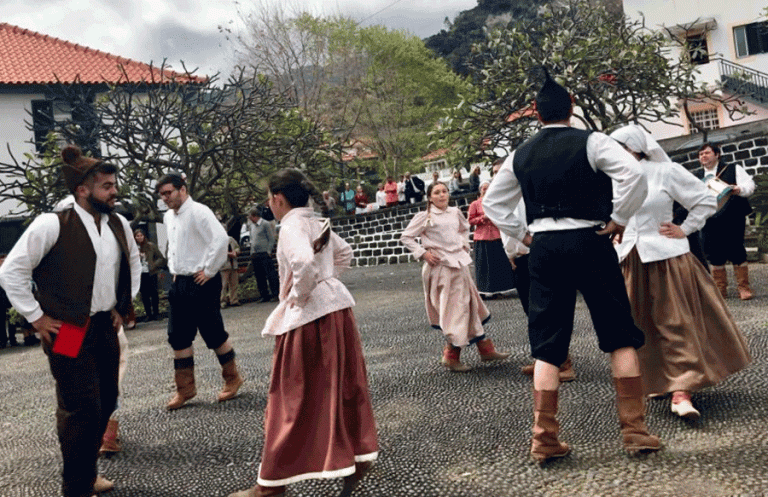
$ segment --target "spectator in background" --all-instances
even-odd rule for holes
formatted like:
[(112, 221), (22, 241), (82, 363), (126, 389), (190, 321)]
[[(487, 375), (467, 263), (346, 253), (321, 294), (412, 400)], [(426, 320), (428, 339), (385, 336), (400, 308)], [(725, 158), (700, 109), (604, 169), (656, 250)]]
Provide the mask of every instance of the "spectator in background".
[(435, 183), (440, 181), (439, 177), (440, 175), (438, 171), (433, 171), (432, 176), (432, 183)]
[(363, 189), (362, 185), (357, 185), (357, 191), (354, 198), (355, 203), (356, 207), (356, 213), (359, 214), (367, 211), (367, 207), (369, 203), (369, 200)]
[(257, 207), (251, 210), (249, 215), (250, 225), (251, 260), (260, 296), (259, 302), (266, 302), (277, 299), (279, 295), (279, 279), (271, 255), (276, 242), (275, 234), (270, 223), (262, 219), (262, 209)]
[(386, 196), (386, 203), (387, 207), (392, 207), (397, 205), (398, 201), (397, 183), (394, 180), (392, 176), (388, 176), (384, 187)]
[(397, 184), (398, 200), (398, 205), (405, 205), (406, 201), (405, 190), (405, 175), (401, 175), (400, 180)]
[(323, 191), (323, 205), (322, 207), (324, 216), (329, 218), (333, 217), (335, 212), (336, 206), (336, 201), (329, 191)]
[(229, 236), (228, 240), (227, 259), (220, 271), (222, 276), (222, 289), (220, 297), (220, 302), (222, 309), (231, 306), (239, 306), (238, 289), (239, 284), (238, 257), (240, 253), (240, 246), (235, 238)]
[(376, 195), (376, 202), (380, 208), (386, 208), (386, 200), (385, 183), (381, 182), (379, 185)]
[(354, 199), (355, 193), (352, 189), (349, 182), (345, 182), (345, 190), (340, 195), (340, 202), (344, 209), (346, 214), (350, 215), (355, 213), (355, 203)]
[(463, 187), (462, 182), (463, 184), (463, 179), (460, 170), (455, 170), (452, 178), (448, 185), (449, 191), (451, 195), (455, 195), (464, 193), (467, 191)]
[(145, 312), (146, 320), (151, 321), (157, 319), (159, 315), (158, 274), (166, 265), (166, 261), (162, 254), (156, 245), (147, 239), (146, 235), (142, 229), (136, 229), (134, 232), (134, 238), (139, 248), (142, 271), (141, 276), (140, 292)]
[(425, 188), (424, 182), (416, 176), (412, 176), (410, 172), (405, 172), (405, 189), (406, 203), (417, 203), (423, 200)]
[(480, 178), (481, 170), (479, 166), (476, 166), (473, 170), (469, 177), (469, 192), (471, 193), (478, 192), (480, 187)]

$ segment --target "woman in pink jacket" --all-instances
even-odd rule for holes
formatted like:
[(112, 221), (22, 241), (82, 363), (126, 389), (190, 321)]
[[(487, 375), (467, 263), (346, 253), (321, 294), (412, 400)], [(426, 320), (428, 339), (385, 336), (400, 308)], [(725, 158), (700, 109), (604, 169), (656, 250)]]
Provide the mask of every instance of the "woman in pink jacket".
[(275, 336), (272, 373), (265, 413), (263, 454), (256, 487), (236, 493), (229, 497), (272, 497), (285, 495), (287, 485), (307, 479), (344, 477), (342, 496), (349, 496), (378, 455), (377, 435), (360, 338), (352, 308), (355, 303), (351, 294), (337, 277), (340, 271), (349, 266), (352, 256), (351, 246), (330, 230), (329, 220), (321, 221), (307, 205), (313, 186), (299, 170), (285, 169), (273, 175), (269, 182), (269, 201), (272, 212), (281, 223), (277, 252), (280, 280), (279, 304), (267, 319), (261, 334)]
[[(422, 275), (427, 315), (431, 326), (443, 332), (446, 342), (443, 351), (442, 362), (445, 367), (458, 373), (471, 369), (459, 361), (462, 348), (476, 343), (482, 360), (491, 361), (506, 359), (510, 354), (497, 352), (492, 342), (485, 334), (483, 325), (490, 317), (490, 313), (480, 297), (469, 270), (471, 259), (469, 255), (469, 224), (459, 209), (448, 205), (450, 198), (446, 185), (440, 182), (433, 182), (427, 189), (428, 208), (415, 215), (400, 237), (401, 242), (416, 258), (424, 261)], [(420, 243), (415, 240), (420, 237)]]

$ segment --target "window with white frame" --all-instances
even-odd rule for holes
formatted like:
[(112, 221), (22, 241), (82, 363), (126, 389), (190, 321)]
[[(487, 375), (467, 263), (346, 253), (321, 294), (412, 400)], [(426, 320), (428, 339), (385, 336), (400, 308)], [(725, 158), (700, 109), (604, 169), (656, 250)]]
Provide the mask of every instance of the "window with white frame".
[[(695, 124), (706, 130), (714, 130), (720, 128), (719, 118), (717, 108), (712, 107), (690, 112), (690, 115)], [(692, 134), (699, 132), (698, 128), (691, 123), (690, 132)]]
[(768, 22), (757, 22), (750, 24), (734, 27), (733, 31), (734, 37), (734, 43), (737, 57), (741, 58), (751, 55), (764, 53), (768, 52)]

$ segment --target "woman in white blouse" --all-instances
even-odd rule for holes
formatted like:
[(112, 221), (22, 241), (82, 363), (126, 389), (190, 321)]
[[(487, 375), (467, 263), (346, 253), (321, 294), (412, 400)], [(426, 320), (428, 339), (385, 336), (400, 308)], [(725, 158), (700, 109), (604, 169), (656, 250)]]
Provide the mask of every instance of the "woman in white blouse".
[[(401, 242), (416, 258), (424, 261), (422, 275), (427, 315), (432, 327), (442, 331), (446, 340), (441, 363), (454, 372), (462, 372), (471, 369), (459, 361), (462, 347), (477, 343), (482, 361), (504, 360), (510, 354), (497, 352), (492, 342), (485, 334), (483, 325), (490, 317), (490, 313), (481, 299), (468, 267), (471, 262), (469, 242), (469, 223), (458, 207), (449, 207), (450, 194), (445, 184), (438, 181), (431, 183), (427, 189), (428, 208), (415, 215), (400, 237)], [(420, 237), (420, 243), (415, 240)]]
[[(629, 221), (620, 244), (616, 244), (635, 321), (645, 334), (645, 345), (638, 350), (642, 370), (645, 393), (654, 396), (672, 392), (671, 412), (688, 419), (698, 419), (700, 413), (691, 403), (691, 392), (717, 384), (729, 375), (744, 368), (751, 360), (746, 344), (711, 276), (689, 250), (687, 235), (701, 228), (716, 209), (716, 200), (701, 181), (679, 164), (673, 163), (651, 136), (634, 124), (615, 131), (611, 136), (640, 161), (648, 180), (648, 195), (643, 205)], [(687, 219), (679, 227), (672, 222), (674, 200), (690, 211)]]

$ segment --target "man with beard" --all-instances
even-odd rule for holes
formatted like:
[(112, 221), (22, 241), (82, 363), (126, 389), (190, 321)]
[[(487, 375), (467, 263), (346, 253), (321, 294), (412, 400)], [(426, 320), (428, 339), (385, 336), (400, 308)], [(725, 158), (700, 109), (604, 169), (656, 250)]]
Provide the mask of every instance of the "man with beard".
[(168, 341), (174, 352), (174, 362), (176, 393), (166, 406), (168, 410), (177, 410), (196, 395), (193, 341), (198, 331), (209, 349), (214, 350), (220, 363), (225, 384), (217, 399), (221, 402), (234, 398), (244, 381), (239, 374), (235, 360), (235, 352), (225, 330), (220, 308), (222, 281), (219, 271), (227, 259), (228, 235), (209, 207), (193, 200), (188, 193), (185, 179), (179, 174), (167, 174), (158, 180), (156, 190), (168, 208), (163, 220), (168, 234), (168, 264), (173, 280), (168, 296), (170, 308), (168, 324)]
[[(114, 484), (97, 474), (97, 460), (102, 437), (118, 396), (119, 343), (117, 333), (139, 288), (141, 269), (139, 252), (126, 219), (113, 212), (117, 196), (116, 167), (97, 159), (83, 156), (79, 148), (68, 145), (62, 152), (63, 159), (62, 174), (75, 201), (60, 212), (43, 214), (34, 220), (11, 251), (0, 271), (0, 282), (14, 308), (29, 321), (42, 338), (44, 351), (48, 357), (57, 392), (57, 430), (63, 458), (63, 479), (62, 492), (65, 497), (83, 497), (110, 490)], [(30, 283), (34, 279), (36, 291), (32, 292)]]

